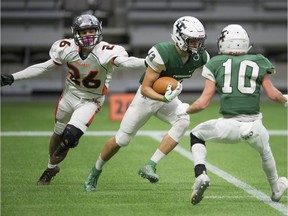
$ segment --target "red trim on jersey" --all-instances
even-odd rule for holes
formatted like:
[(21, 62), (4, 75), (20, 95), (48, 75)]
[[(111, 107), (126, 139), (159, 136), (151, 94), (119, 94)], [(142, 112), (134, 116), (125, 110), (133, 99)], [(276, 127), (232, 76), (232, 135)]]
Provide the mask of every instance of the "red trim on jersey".
[(100, 109), (99, 109), (96, 111), (95, 112), (86, 125), (88, 127), (89, 127), (93, 120), (96, 114)]
[(106, 95), (108, 93), (108, 89), (105, 84), (102, 91), (102, 95)]
[(116, 64), (114, 62), (117, 57), (114, 57), (114, 59), (113, 57), (111, 61), (114, 66)]

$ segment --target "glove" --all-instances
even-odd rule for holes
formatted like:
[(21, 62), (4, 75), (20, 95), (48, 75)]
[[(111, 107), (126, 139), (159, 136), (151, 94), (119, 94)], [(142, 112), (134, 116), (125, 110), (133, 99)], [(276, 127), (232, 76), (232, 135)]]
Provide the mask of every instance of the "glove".
[(176, 110), (176, 114), (178, 118), (184, 116), (189, 114), (186, 112), (188, 108), (190, 105), (187, 103), (182, 103), (179, 105), (178, 106)]
[(179, 82), (178, 81), (176, 88), (173, 90), (171, 90), (172, 86), (172, 83), (169, 83), (168, 85), (164, 96), (163, 99), (166, 103), (169, 103), (170, 102), (180, 94), (182, 90), (182, 84)]
[(284, 107), (288, 108), (288, 95), (283, 95), (287, 100), (287, 102), (285, 102)]
[(6, 74), (2, 74), (1, 77), (1, 86), (11, 85), (14, 81), (14, 79), (13, 75)]

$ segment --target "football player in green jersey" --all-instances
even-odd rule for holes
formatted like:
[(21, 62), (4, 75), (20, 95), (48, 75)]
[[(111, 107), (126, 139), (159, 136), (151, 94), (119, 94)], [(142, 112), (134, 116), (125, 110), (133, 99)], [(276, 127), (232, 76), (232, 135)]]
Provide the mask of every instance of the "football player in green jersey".
[(178, 116), (189, 114), (196, 113), (206, 108), (211, 100), (216, 90), (220, 93), (220, 112), (224, 117), (204, 122), (193, 128), (190, 134), (191, 149), (194, 163), (194, 170), (196, 179), (192, 189), (191, 203), (195, 205), (202, 200), (204, 192), (210, 184), (210, 180), (206, 172), (205, 160), (206, 156), (206, 150), (205, 141), (211, 141), (225, 143), (235, 143), (243, 141), (248, 143), (252, 147), (258, 151), (262, 160), (262, 166), (272, 191), (271, 201), (279, 201), (281, 197), (288, 187), (288, 181), (286, 177), (278, 177), (275, 161), (269, 145), (269, 135), (266, 128), (262, 125), (262, 115), (260, 111), (260, 90), (262, 86), (269, 99), (284, 104), (287, 108), (287, 95), (283, 95), (270, 81), (269, 75), (275, 73), (275, 69), (271, 62), (261, 54), (254, 55), (247, 53), (251, 47), (248, 34), (240, 25), (232, 24), (223, 29), (218, 40), (219, 55), (214, 57), (203, 67), (202, 76), (206, 78), (205, 87), (200, 97), (192, 105), (182, 103), (178, 108)]
[[(157, 44), (150, 49), (146, 58), (147, 70), (140, 80), (140, 86), (131, 104), (123, 117), (120, 127), (115, 136), (107, 141), (95, 164), (93, 166), (85, 182), (84, 187), (87, 192), (95, 191), (98, 179), (102, 171), (102, 168), (107, 161), (116, 154), (121, 147), (127, 146), (140, 128), (153, 116), (171, 125), (171, 128), (161, 141), (160, 145), (151, 158), (138, 173), (143, 177), (154, 183), (158, 181), (159, 177), (156, 173), (156, 164), (178, 144), (185, 133), (190, 123), (189, 114), (178, 117), (176, 114), (176, 108), (182, 103), (177, 97), (180, 93), (182, 89), (182, 81), (191, 77), (194, 71), (202, 66), (211, 58), (203, 45), (206, 37), (205, 30), (201, 22), (197, 18), (189, 16), (179, 18), (174, 24), (172, 35), (173, 42), (162, 42)], [(152, 85), (158, 78), (165, 76), (172, 77), (179, 81), (176, 89), (172, 91), (169, 85), (165, 95), (159, 94), (153, 90)]]

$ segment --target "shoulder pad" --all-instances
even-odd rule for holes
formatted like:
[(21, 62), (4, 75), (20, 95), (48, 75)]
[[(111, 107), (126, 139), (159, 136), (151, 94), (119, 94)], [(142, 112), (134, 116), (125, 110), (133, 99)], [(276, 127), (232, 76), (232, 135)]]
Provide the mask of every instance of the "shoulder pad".
[(55, 42), (51, 47), (49, 54), (52, 60), (55, 62), (59, 64), (62, 64), (66, 62), (64, 60), (66, 55), (70, 53), (73, 49), (77, 49), (77, 47), (75, 44), (73, 39), (63, 39)]
[(118, 45), (110, 44), (106, 42), (103, 41), (101, 42), (95, 46), (93, 51), (100, 60), (101, 63), (104, 64), (111, 61), (114, 57), (123, 56), (128, 56), (128, 54), (124, 47)]

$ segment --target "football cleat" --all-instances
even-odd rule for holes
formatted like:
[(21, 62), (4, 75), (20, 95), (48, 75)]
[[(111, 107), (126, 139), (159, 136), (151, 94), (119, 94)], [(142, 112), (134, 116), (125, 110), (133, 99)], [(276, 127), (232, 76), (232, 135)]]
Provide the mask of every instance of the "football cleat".
[(210, 180), (208, 176), (207, 176), (205, 172), (202, 173), (204, 174), (199, 175), (196, 179), (192, 188), (191, 202), (194, 206), (195, 205), (199, 203), (200, 203), (204, 196), (203, 195), (205, 191), (209, 186), (210, 184)]
[(284, 177), (280, 177), (277, 181), (278, 186), (278, 190), (277, 192), (273, 192), (271, 198), (271, 200), (275, 202), (279, 202), (279, 201), (285, 192), (288, 188), (288, 179)]
[(151, 183), (155, 183), (159, 181), (159, 177), (156, 173), (156, 168), (149, 164), (147, 164), (139, 170), (138, 173), (141, 177), (148, 179)]
[(56, 167), (51, 169), (49, 168), (46, 169), (42, 174), (39, 179), (37, 183), (37, 185), (49, 185), (50, 183), (50, 182), (55, 175), (56, 177), (56, 174), (60, 172), (60, 169), (57, 165)]
[(96, 186), (97, 186), (98, 179), (102, 171), (103, 170), (98, 170), (93, 166), (84, 184), (84, 187), (87, 192), (92, 192), (96, 190)]

